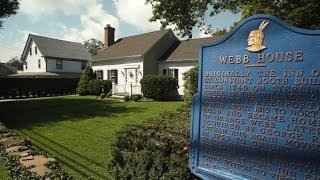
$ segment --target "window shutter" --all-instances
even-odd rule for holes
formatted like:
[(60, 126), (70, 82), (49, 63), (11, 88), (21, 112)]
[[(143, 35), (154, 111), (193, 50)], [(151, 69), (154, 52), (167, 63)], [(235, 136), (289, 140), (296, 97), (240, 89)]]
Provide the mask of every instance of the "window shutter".
[(103, 70), (100, 70), (100, 77), (102, 81), (103, 79)]
[(111, 80), (111, 70), (107, 70), (107, 79), (110, 80)]
[(118, 70), (115, 70), (115, 84), (118, 84)]
[(174, 79), (175, 77), (178, 81), (178, 69), (174, 69)]

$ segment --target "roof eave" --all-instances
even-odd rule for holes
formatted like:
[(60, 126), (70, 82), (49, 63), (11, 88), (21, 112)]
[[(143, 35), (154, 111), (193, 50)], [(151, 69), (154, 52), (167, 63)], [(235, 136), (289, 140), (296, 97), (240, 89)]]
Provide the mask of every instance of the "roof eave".
[(143, 56), (141, 54), (139, 55), (125, 56), (112, 58), (102, 59), (97, 59), (91, 60), (91, 62), (95, 62), (108, 61), (114, 60), (125, 59), (135, 59), (140, 58)]
[(197, 63), (199, 59), (170, 59), (172, 60), (167, 60), (159, 61), (159, 63), (166, 63), (169, 62), (167, 63), (172, 62), (186, 62), (197, 61)]

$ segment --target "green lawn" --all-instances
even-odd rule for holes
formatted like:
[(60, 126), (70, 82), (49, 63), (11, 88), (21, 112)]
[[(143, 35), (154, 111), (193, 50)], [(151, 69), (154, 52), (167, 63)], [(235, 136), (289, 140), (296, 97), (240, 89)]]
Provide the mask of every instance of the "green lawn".
[(2, 161), (0, 159), (0, 179), (3, 180), (10, 180), (11, 179), (6, 170), (4, 166)]
[(87, 97), (71, 96), (58, 98), (13, 102), (0, 102), (0, 117), (2, 122), (9, 128), (14, 129), (24, 137), (29, 138), (37, 148), (47, 151), (59, 161), (63, 169), (77, 179), (111, 179), (106, 169), (106, 165), (111, 157), (110, 148), (115, 139), (115, 132), (123, 126), (132, 123), (142, 122), (146, 117), (155, 116), (166, 111), (174, 110), (182, 104), (182, 102), (121, 102), (102, 100), (97, 100), (92, 96)]

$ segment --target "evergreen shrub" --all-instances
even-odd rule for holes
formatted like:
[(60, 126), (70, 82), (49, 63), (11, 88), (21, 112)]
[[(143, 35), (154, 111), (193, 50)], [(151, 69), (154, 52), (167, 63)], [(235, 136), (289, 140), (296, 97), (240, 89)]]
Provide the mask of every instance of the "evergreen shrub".
[(132, 101), (138, 102), (142, 97), (141, 95), (132, 95), (131, 98)]
[(112, 149), (112, 160), (108, 165), (108, 169), (115, 179), (182, 179), (187, 180), (196, 178), (190, 171), (188, 167), (188, 155), (189, 133), (189, 113), (185, 111), (183, 112), (179, 112), (165, 113), (159, 116), (147, 119), (144, 123), (125, 126), (125, 127), (116, 133), (116, 141)]
[(85, 95), (89, 95), (90, 93), (90, 88), (88, 87), (90, 80), (94, 79), (95, 77), (94, 73), (91, 67), (90, 66), (86, 66), (86, 67), (83, 71), (79, 81), (78, 86), (76, 90), (77, 94), (81, 95), (81, 96)]
[(174, 100), (178, 98), (178, 91), (177, 93), (178, 85), (178, 81), (174, 78), (170, 76), (166, 75), (144, 75), (140, 82), (141, 84), (141, 90), (144, 96), (144, 97), (153, 99), (158, 100)]

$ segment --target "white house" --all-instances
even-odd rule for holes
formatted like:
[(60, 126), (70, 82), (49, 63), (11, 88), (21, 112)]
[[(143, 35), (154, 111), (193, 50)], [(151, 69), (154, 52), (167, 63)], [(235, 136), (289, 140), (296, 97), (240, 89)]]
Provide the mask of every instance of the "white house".
[(24, 64), (23, 69), (23, 73), (19, 74), (19, 76), (26, 75), (30, 74), (37, 75), (67, 74), (80, 77), (82, 71), (88, 62), (91, 58), (90, 54), (87, 51), (84, 46), (80, 43), (61, 40), (52, 38), (29, 34), (28, 38), (23, 51), (21, 58)]
[(122, 94), (126, 93), (131, 94), (141, 94), (140, 79), (146, 74), (158, 74), (158, 69), (157, 62), (175, 42), (179, 41), (178, 40), (171, 30), (166, 30), (158, 31), (122, 38), (114, 42), (114, 29), (109, 24), (105, 28), (105, 49), (92, 58), (91, 64), (92, 68), (100, 79), (108, 79), (114, 81), (113, 90), (113, 94)]
[(94, 56), (91, 62), (91, 67), (96, 73), (98, 78), (103, 79), (114, 80), (113, 90), (112, 94), (141, 94), (141, 90), (140, 81), (143, 75), (152, 74), (164, 74), (171, 75), (178, 79), (179, 87), (178, 91), (181, 96), (184, 92), (184, 86), (183, 73), (187, 71), (198, 63), (199, 49), (201, 44), (205, 44), (213, 41), (218, 38), (216, 37), (205, 38), (181, 41), (175, 36), (171, 29), (163, 30), (122, 38), (114, 42), (114, 29), (109, 24), (105, 28), (105, 47), (103, 51)]
[(180, 41), (176, 42), (164, 56), (158, 60), (158, 74), (167, 75), (171, 75), (176, 78), (178, 79), (178, 86), (179, 84), (178, 93), (181, 95), (185, 94), (184, 93), (184, 86), (183, 73), (187, 71), (199, 63), (199, 50), (201, 45), (217, 40), (218, 37), (211, 37), (207, 38), (203, 38), (187, 40)]

